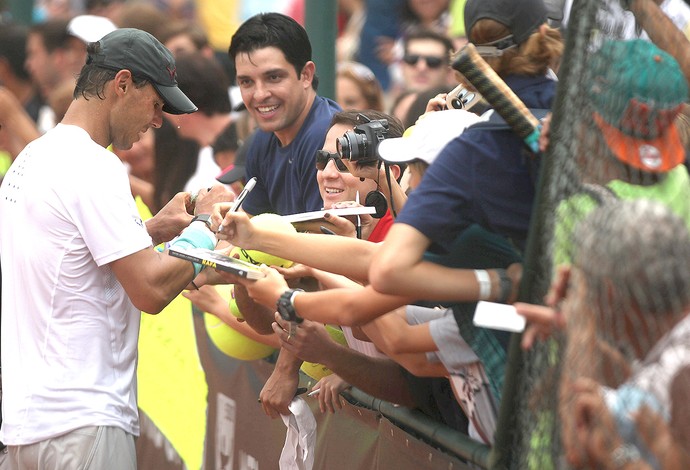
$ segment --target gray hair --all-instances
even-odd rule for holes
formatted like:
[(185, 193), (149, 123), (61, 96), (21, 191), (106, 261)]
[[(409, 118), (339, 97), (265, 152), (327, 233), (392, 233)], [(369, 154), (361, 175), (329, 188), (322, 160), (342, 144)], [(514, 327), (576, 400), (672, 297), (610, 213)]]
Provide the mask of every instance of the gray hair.
[[(681, 315), (690, 304), (690, 235), (685, 222), (664, 205), (654, 201), (641, 199), (637, 200), (615, 200), (600, 207), (578, 224), (573, 237), (575, 252), (574, 265), (583, 270), (586, 276), (590, 298), (596, 308), (612, 303), (603, 313), (610, 311), (612, 315), (629, 314), (624, 309), (634, 308), (642, 314), (644, 322), (658, 320), (661, 315)], [(617, 322), (615, 318), (609, 318), (613, 325)]]

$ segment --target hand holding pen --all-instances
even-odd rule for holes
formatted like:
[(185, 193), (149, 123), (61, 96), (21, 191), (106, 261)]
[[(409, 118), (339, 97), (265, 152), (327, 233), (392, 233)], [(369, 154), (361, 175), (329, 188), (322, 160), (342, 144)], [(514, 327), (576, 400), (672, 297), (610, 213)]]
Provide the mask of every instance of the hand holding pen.
[[(238, 214), (240, 208), (246, 197), (256, 184), (256, 178), (252, 178), (247, 183), (243, 190), (231, 204), (226, 203), (215, 205), (211, 216), (213, 222), (218, 224), (218, 229), (216, 233), (217, 240), (226, 240), (231, 242), (236, 245), (241, 245), (240, 240), (237, 239), (238, 235), (238, 229), (240, 226), (249, 231), (244, 238), (251, 237), (251, 224), (246, 214)], [(238, 217), (230, 218), (229, 214), (235, 214), (242, 215), (245, 217)], [(231, 225), (232, 229), (228, 230)]]

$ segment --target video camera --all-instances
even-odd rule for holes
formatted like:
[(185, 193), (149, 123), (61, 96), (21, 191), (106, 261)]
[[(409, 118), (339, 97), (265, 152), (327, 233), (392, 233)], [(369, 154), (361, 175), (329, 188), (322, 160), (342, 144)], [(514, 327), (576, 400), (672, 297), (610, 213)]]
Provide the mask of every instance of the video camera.
[(353, 131), (346, 131), (342, 137), (337, 138), (336, 144), (337, 152), (340, 158), (356, 162), (361, 165), (371, 164), (379, 160), (377, 151), (379, 143), (386, 138), (388, 131), (388, 121), (385, 119), (375, 120), (371, 120), (362, 114), (358, 114), (357, 119), (365, 122), (354, 127)]

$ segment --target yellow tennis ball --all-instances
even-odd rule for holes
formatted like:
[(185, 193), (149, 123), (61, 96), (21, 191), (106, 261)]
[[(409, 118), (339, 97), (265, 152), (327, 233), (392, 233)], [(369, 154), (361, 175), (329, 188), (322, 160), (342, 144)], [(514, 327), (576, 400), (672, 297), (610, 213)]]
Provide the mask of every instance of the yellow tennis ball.
[[(334, 373), (328, 368), (321, 364), (310, 362), (303, 362), (301, 369), (303, 372), (313, 379), (317, 381), (324, 377)], [(342, 331), (338, 328), (326, 324), (326, 328), (331, 337), (338, 343), (342, 345), (347, 345), (345, 337)]]
[(234, 329), (212, 314), (204, 313), (204, 321), (207, 333), (213, 344), (223, 353), (233, 358), (246, 361), (262, 359), (270, 355), (275, 350), (272, 347), (250, 339)]
[[(249, 338), (225, 323), (220, 318), (208, 313), (204, 313), (204, 320), (205, 328), (212, 343), (223, 353), (233, 358), (241, 360), (256, 360), (265, 358), (274, 352), (274, 348)], [(216, 288), (219, 294), (228, 301), (234, 303), (233, 285), (218, 285)]]
[(231, 285), (230, 294), (231, 297), (229, 301), (229, 306), (231, 314), (239, 319), (244, 319), (243, 315), (239, 309), (235, 297), (234, 285)]
[[(276, 256), (256, 250), (245, 250), (240, 247), (235, 247), (231, 252), (231, 256), (238, 254), (240, 259), (244, 260), (256, 265), (265, 264), (269, 266), (275, 266), (287, 268), (294, 264), (292, 261)], [(280, 215), (271, 213), (264, 213), (253, 217), (251, 221), (254, 225), (271, 231), (292, 233), (296, 233), (296, 230), (292, 224), (284, 220)]]

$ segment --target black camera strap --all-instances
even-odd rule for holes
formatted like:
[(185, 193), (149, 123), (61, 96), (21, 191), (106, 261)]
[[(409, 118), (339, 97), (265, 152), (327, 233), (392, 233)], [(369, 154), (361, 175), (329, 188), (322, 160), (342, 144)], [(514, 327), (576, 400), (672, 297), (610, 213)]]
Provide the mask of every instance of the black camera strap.
[(386, 178), (386, 183), (387, 181), (390, 197), (391, 212), (394, 218), (397, 218), (397, 214), (394, 203), (394, 198), (392, 192), (392, 186), (390, 172), (390, 166), (388, 163), (384, 163)]

